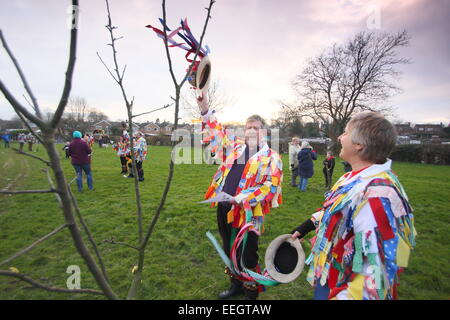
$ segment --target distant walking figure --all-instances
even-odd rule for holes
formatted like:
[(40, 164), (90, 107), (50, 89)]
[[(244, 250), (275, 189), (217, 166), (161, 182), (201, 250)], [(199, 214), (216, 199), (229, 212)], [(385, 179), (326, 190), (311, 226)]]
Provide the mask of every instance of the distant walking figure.
[(72, 158), (71, 162), (77, 174), (77, 181), (78, 191), (82, 192), (82, 172), (84, 171), (87, 177), (87, 181), (88, 187), (91, 191), (93, 189), (92, 174), (91, 175), (90, 161), (91, 149), (89, 145), (82, 139), (82, 134), (78, 131), (73, 131), (73, 140), (69, 146), (69, 154)]
[(298, 159), (299, 161), (298, 166), (300, 178), (299, 190), (305, 192), (307, 187), (308, 181), (314, 174), (314, 169), (313, 160), (317, 160), (317, 155), (316, 150), (315, 152), (307, 141), (302, 141), (300, 152), (298, 154)]
[(18, 137), (17, 139), (19, 143), (20, 151), (23, 151), (23, 147), (25, 142), (25, 134), (23, 133), (19, 133)]
[(298, 168), (298, 154), (300, 150), (300, 139), (297, 137), (293, 137), (291, 143), (289, 143), (289, 161), (291, 173), (291, 186), (296, 187), (297, 185), (296, 181), (296, 177), (299, 175)]

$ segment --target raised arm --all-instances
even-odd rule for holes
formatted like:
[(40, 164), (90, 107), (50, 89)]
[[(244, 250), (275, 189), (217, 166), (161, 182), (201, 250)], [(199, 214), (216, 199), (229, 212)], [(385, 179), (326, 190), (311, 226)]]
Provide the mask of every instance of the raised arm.
[(219, 158), (221, 154), (222, 156), (223, 149), (236, 143), (244, 143), (241, 141), (229, 130), (228, 130), (217, 121), (214, 110), (209, 110), (207, 96), (205, 95), (197, 98), (197, 103), (202, 116), (202, 125), (203, 133), (207, 134), (203, 141), (204, 144), (209, 144), (212, 152), (216, 153)]

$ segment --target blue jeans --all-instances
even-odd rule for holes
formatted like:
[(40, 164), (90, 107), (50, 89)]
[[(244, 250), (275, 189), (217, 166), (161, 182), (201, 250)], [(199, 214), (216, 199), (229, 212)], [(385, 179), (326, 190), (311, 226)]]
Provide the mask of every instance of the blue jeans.
[(93, 189), (92, 175), (91, 173), (90, 164), (83, 164), (81, 165), (73, 164), (73, 166), (77, 174), (77, 181), (78, 191), (81, 191), (82, 189), (82, 171), (84, 171), (86, 175), (87, 179), (88, 188), (91, 190)]
[(308, 182), (308, 178), (307, 178), (300, 176), (300, 181), (298, 187), (301, 191), (306, 191), (306, 189)]

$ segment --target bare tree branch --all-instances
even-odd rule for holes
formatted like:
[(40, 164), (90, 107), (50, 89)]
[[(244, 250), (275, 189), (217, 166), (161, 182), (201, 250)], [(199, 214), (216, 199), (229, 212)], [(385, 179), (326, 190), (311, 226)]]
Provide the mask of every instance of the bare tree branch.
[(0, 32), (0, 38), (3, 45), (3, 46), (8, 54), (14, 65), (21, 79), (25, 89), (33, 103), (33, 108), (37, 114), (38, 118), (42, 119), (42, 117), (40, 109), (36, 99), (30, 87), (29, 86), (27, 81), (16, 59), (10, 50), (4, 38), (1, 29)]
[[(133, 299), (136, 294), (141, 281), (143, 267), (144, 267), (145, 250), (165, 203), (170, 187), (173, 176), (174, 164), (172, 157), (169, 166), (169, 172), (164, 190), (158, 207), (145, 234), (145, 238), (140, 243), (140, 251), (137, 269), (134, 275), (133, 281), (128, 293), (127, 299)], [(171, 74), (175, 89), (175, 94), (174, 129), (176, 129), (178, 124), (180, 93), (181, 88), (187, 79), (195, 63), (195, 61), (201, 47), (208, 23), (209, 19), (211, 18), (210, 13), (215, 0), (211, 0), (207, 11), (207, 15), (198, 47), (192, 62), (186, 74), (180, 84), (178, 84), (172, 67), (172, 63), (168, 46), (167, 37), (167, 29), (164, 25), (164, 44), (168, 61), (170, 74)], [(165, 0), (162, 0), (163, 21), (167, 21), (166, 16)], [(175, 146), (175, 142), (172, 142), (172, 152)]]
[(124, 242), (118, 242), (112, 239), (106, 239), (102, 241), (105, 243), (120, 245), (128, 247), (138, 251), (140, 251), (140, 248), (134, 246), (126, 243)]
[[(58, 125), (61, 119), (63, 113), (68, 101), (72, 85), (72, 78), (74, 70), (76, 58), (77, 42), (77, 37), (78, 29), (76, 26), (72, 26), (70, 34), (70, 49), (68, 65), (66, 71), (65, 82), (61, 98), (50, 124), (51, 128), (54, 130)], [(77, 0), (73, 0), (72, 3), (73, 10), (77, 10), (79, 4)], [(71, 19), (77, 19), (77, 15), (73, 15)]]
[(98, 260), (101, 269), (104, 277), (109, 283), (109, 280), (103, 260), (90, 230), (87, 225), (83, 217), (79, 208), (78, 203), (70, 188), (69, 184), (68, 187), (68, 191), (76, 214), (88, 238), (89, 242), (90, 242)]
[[(43, 140), (41, 138), (31, 127), (28, 123), (23, 115), (19, 112), (17, 112), (17, 114), (22, 121), (28, 129), (36, 138), (41, 144), (43, 144)], [(23, 95), (23, 96), (28, 103), (30, 104), (25, 95)]]
[(164, 109), (174, 104), (172, 102), (171, 104), (167, 104), (162, 107), (146, 112), (134, 115), (132, 115), (132, 118), (148, 114)]
[(28, 153), (16, 148), (10, 148), (19, 154), (25, 155), (35, 159), (39, 160), (43, 162), (48, 166), (52, 165), (51, 164), (50, 161), (44, 159), (38, 156)]
[[(119, 84), (120, 84), (119, 80), (117, 79), (116, 78), (113, 73), (112, 73), (110, 69), (103, 60), (98, 52), (96, 53), (102, 63), (105, 67), (106, 69), (114, 80)], [(120, 77), (119, 78), (120, 80)]]
[[(38, 117), (32, 114), (20, 104), (8, 90), (4, 84), (0, 80), (0, 89), (17, 113), (20, 113), (29, 120), (39, 126), (42, 131), (42, 136), (43, 144), (47, 152), (56, 183), (57, 190), (53, 189), (48, 190), (0, 191), (1, 194), (40, 193), (58, 192), (61, 200), (62, 208), (62, 212), (66, 223), (77, 251), (88, 267), (96, 282), (103, 292), (95, 291), (91, 291), (91, 293), (103, 294), (110, 299), (118, 299), (105, 277), (90, 253), (85, 243), (76, 223), (69, 191), (69, 187), (65, 179), (60, 160), (59, 155), (55, 147), (55, 135), (56, 129), (59, 124), (70, 94), (73, 74), (76, 57), (77, 31), (77, 27), (72, 27), (70, 34), (70, 45), (69, 60), (65, 76), (65, 82), (62, 94), (56, 112), (51, 120), (48, 124)], [(23, 275), (19, 275), (6, 271), (2, 271), (2, 275), (8, 275), (18, 277), (35, 285), (44, 289), (65, 292), (77, 292), (74, 290), (68, 290), (57, 288), (51, 288), (47, 286), (39, 284)], [(72, 0), (72, 21), (76, 22), (78, 9), (78, 0)], [(1, 37), (2, 43), (5, 44), (4, 38)], [(85, 290), (80, 291), (81, 292), (90, 292)]]
[(67, 224), (63, 224), (51, 232), (34, 242), (29, 246), (23, 249), (12, 256), (1, 262), (0, 261), (0, 266), (1, 266), (8, 263), (24, 254), (28, 252), (36, 246), (51, 237), (67, 227)]
[(354, 113), (366, 110), (388, 112), (392, 109), (384, 105), (390, 97), (400, 91), (395, 80), (399, 73), (395, 68), (400, 64), (409, 63), (408, 59), (397, 56), (397, 48), (408, 45), (409, 39), (408, 32), (404, 31), (395, 34), (366, 32), (361, 32), (345, 44), (341, 45), (334, 44), (331, 48), (327, 48), (317, 57), (308, 61), (307, 65), (293, 83), (293, 87), (297, 91), (299, 98), (296, 109), (298, 115), (318, 118), (325, 126), (327, 135), (335, 142), (344, 129), (346, 124)]
[[(213, 81), (206, 92), (208, 105), (208, 110), (214, 110), (216, 113), (221, 111), (226, 105), (233, 104), (233, 99), (228, 96), (220, 89), (220, 85), (217, 81)], [(197, 95), (196, 90), (189, 90), (189, 93), (181, 97), (183, 107), (191, 117), (198, 118), (201, 116), (201, 112), (198, 107), (197, 100)]]
[[(29, 120), (36, 124), (40, 127), (42, 127), (45, 125), (44, 121), (40, 119), (31, 113), (23, 106), (17, 100), (10, 92), (0, 79), (0, 90), (16, 112), (16, 113), (20, 113), (24, 116)], [(0, 33), (1, 35), (1, 31), (0, 29)]]
[(40, 193), (51, 193), (58, 192), (57, 190), (53, 189), (50, 189), (46, 190), (28, 190), (14, 191), (10, 191), (0, 190), (0, 194), (23, 194)]
[[(51, 189), (54, 189), (55, 187), (52, 179), (50, 175), (50, 171), (49, 168), (45, 168), (43, 169), (42, 169), (46, 174), (49, 184)], [(61, 198), (59, 194), (57, 193), (55, 193), (55, 196), (59, 205), (59, 206), (61, 209), (63, 208)]]
[(24, 274), (12, 272), (13, 271), (4, 270), (0, 270), (0, 275), (12, 277), (17, 278), (28, 283), (37, 288), (43, 289), (48, 291), (62, 293), (70, 293), (72, 294), (77, 293), (81, 293), (101, 295), (106, 295), (102, 292), (97, 290), (89, 289), (68, 289), (48, 286), (34, 280)]
[(127, 109), (129, 129), (130, 133), (130, 144), (132, 163), (132, 170), (134, 178), (135, 191), (137, 211), (138, 237), (140, 243), (143, 237), (142, 214), (142, 208), (138, 177), (134, 154), (133, 150), (134, 150), (132, 111), (133, 110), (134, 96), (129, 102), (123, 83), (123, 78), (121, 78), (117, 56), (117, 51), (115, 46), (115, 42), (117, 39), (114, 35), (114, 29), (118, 28), (112, 25), (112, 21), (110, 9), (108, 0), (105, 0), (106, 4), (107, 11), (108, 17), (108, 23), (106, 26), (109, 32), (111, 41), (110, 46), (111, 46), (114, 64), (114, 70), (117, 76), (117, 79), (113, 76), (111, 71), (107, 68), (110, 73), (116, 81), (120, 87), (125, 104)]

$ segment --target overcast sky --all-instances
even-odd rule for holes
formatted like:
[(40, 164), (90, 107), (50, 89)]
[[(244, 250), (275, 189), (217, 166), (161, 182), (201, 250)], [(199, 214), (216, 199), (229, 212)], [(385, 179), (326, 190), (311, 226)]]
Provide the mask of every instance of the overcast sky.
[[(211, 48), (212, 79), (218, 82), (220, 90), (233, 101), (221, 113), (221, 121), (241, 121), (255, 112), (270, 120), (279, 110), (278, 100), (291, 100), (294, 96), (290, 83), (308, 59), (334, 43), (344, 43), (360, 31), (397, 32), (406, 29), (412, 38), (409, 47), (402, 49), (400, 55), (411, 59), (412, 63), (399, 67), (402, 74), (397, 84), (404, 92), (391, 99), (390, 104), (396, 108), (397, 119), (415, 123), (436, 122), (450, 123), (450, 1), (446, 0), (272, 0), (216, 0), (204, 42)], [(0, 0), (0, 28), (24, 71), (42, 109), (54, 109), (60, 98), (68, 58), (70, 1), (58, 0)], [(113, 22), (118, 28), (115, 35), (125, 37), (117, 43), (119, 63), (127, 66), (125, 84), (128, 95), (135, 96), (135, 113), (141, 113), (171, 102), (170, 96), (174, 96), (174, 90), (162, 41), (146, 25), (159, 26), (158, 18), (162, 17), (161, 0), (110, 0)], [(97, 50), (107, 63), (111, 64), (111, 54), (106, 27), (106, 9), (104, 0), (80, 0), (80, 28), (72, 96), (84, 97), (90, 106), (107, 114), (111, 120), (126, 119), (126, 111), (119, 88), (108, 74), (96, 55)], [(167, 0), (168, 25), (172, 28), (178, 26), (180, 18), (187, 18), (194, 35), (200, 36), (209, 0)], [(0, 78), (22, 103), (27, 104), (22, 96), (25, 91), (5, 51), (0, 47)], [(178, 79), (182, 77), (188, 65), (184, 57), (185, 51), (172, 47), (171, 52)], [(173, 107), (150, 115), (140, 117), (138, 121), (173, 120)], [(0, 98), (0, 118), (9, 120), (15, 113), (1, 93)], [(190, 117), (182, 113), (182, 121), (190, 121)], [(185, 84), (183, 91), (191, 90)]]

